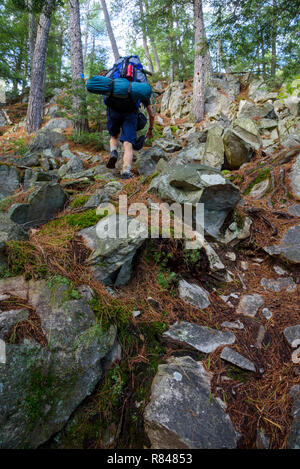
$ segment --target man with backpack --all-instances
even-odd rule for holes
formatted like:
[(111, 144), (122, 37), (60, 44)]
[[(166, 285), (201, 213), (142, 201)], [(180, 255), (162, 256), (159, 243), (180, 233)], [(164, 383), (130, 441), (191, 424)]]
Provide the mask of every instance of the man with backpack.
[[(110, 168), (114, 168), (118, 158), (117, 148), (119, 139), (123, 144), (124, 148), (123, 166), (121, 174), (123, 180), (133, 177), (131, 170), (133, 155), (133, 150), (140, 150), (143, 146), (145, 139), (153, 136), (152, 132), (155, 116), (149, 99), (145, 98), (137, 101), (132, 98), (130, 94), (131, 83), (135, 81), (144, 83), (148, 82), (138, 56), (130, 56), (119, 59), (111, 70), (107, 73), (106, 77), (113, 79), (118, 78), (126, 78), (129, 82), (128, 93), (129, 97), (125, 99), (121, 99), (111, 95), (104, 98), (104, 102), (107, 107), (107, 128), (111, 137), (110, 140), (110, 157), (106, 167)], [(137, 139), (137, 130), (141, 130), (146, 124), (146, 119), (144, 115), (138, 111), (139, 109), (141, 102), (147, 110), (149, 118), (149, 128), (147, 134), (142, 136)]]

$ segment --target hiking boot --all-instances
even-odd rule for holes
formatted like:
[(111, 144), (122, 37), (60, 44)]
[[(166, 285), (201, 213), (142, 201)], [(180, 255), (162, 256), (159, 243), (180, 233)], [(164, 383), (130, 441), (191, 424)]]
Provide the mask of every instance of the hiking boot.
[(118, 157), (118, 155), (117, 150), (113, 150), (110, 154), (110, 157), (108, 162), (107, 163), (106, 167), (110, 169), (116, 168), (115, 167), (115, 165), (117, 161)]
[(124, 171), (123, 173), (122, 171), (121, 178), (124, 179), (129, 179), (134, 177), (134, 174), (130, 171)]
[(147, 136), (144, 135), (140, 136), (136, 141), (134, 145), (133, 143), (133, 149), (137, 151), (141, 150), (143, 147), (146, 137)]

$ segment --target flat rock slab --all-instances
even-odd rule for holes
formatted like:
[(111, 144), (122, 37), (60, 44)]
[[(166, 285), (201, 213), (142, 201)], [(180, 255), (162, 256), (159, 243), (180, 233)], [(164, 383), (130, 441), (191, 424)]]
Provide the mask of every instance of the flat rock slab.
[(228, 347), (225, 347), (222, 351), (221, 355), (220, 356), (223, 360), (227, 361), (241, 368), (246, 370), (255, 372), (256, 370), (254, 364), (249, 360), (234, 350)]
[(190, 356), (169, 359), (167, 363), (159, 366), (151, 388), (151, 399), (145, 410), (144, 416), (145, 422), (145, 428), (154, 449), (207, 449), (236, 448), (238, 436), (229, 417), (224, 410), (225, 404), (219, 399), (214, 399), (211, 395), (211, 384), (212, 374), (205, 371), (201, 362), (196, 362)]
[(295, 347), (299, 345), (300, 345), (300, 324), (298, 325), (292, 326), (285, 328), (283, 332), (286, 339), (290, 346), (294, 348)]
[(241, 299), (239, 303), (237, 308), (236, 313), (245, 315), (246, 316), (250, 317), (254, 317), (256, 314), (259, 308), (264, 304), (264, 300), (261, 296), (257, 294), (252, 294), (254, 295), (244, 295)]
[(235, 337), (233, 333), (229, 332), (224, 332), (208, 328), (209, 327), (202, 326), (184, 321), (179, 323), (177, 322), (171, 326), (169, 330), (163, 333), (163, 338), (168, 342), (177, 345), (193, 347), (192, 348), (203, 353), (210, 353), (215, 351), (220, 346), (233, 344), (235, 341)]
[(179, 296), (186, 302), (198, 308), (203, 309), (210, 305), (209, 294), (207, 291), (198, 285), (189, 283), (184, 280), (179, 280)]
[(0, 194), (4, 197), (6, 197), (13, 194), (18, 188), (20, 184), (19, 182), (19, 178), (17, 170), (14, 166), (0, 165)]
[(288, 212), (288, 213), (297, 217), (300, 217), (300, 204), (293, 204), (293, 205), (289, 207)]
[(287, 278), (269, 279), (263, 278), (260, 283), (264, 288), (274, 292), (279, 292), (283, 290), (287, 292), (291, 292), (295, 290), (296, 289), (296, 285), (292, 278), (289, 277)]
[(291, 170), (289, 174), (289, 177), (291, 185), (292, 192), (296, 199), (300, 200), (300, 155), (298, 155), (294, 164), (293, 165)]
[(300, 224), (290, 228), (287, 232), (283, 237), (279, 245), (267, 246), (263, 248), (267, 253), (273, 256), (278, 256), (284, 260), (292, 263), (296, 263), (296, 264), (300, 263)]
[(288, 437), (287, 444), (287, 449), (300, 449), (300, 385), (294, 385), (291, 389), (290, 394), (294, 399), (294, 401), (291, 413), (292, 419), (293, 417), (290, 433)]

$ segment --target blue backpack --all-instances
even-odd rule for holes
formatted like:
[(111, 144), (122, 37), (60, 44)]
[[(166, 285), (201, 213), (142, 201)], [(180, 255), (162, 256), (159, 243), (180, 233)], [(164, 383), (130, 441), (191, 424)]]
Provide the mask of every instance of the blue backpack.
[[(148, 83), (148, 81), (142, 65), (138, 56), (125, 56), (127, 57), (122, 57), (115, 63), (113, 67), (106, 75), (107, 78), (115, 79), (120, 78), (126, 78), (129, 82), (133, 82)], [(131, 112), (136, 110), (140, 105), (140, 100), (135, 101), (131, 98), (121, 99), (115, 97), (111, 95), (111, 96), (106, 97), (104, 101), (106, 105), (117, 111), (122, 112)]]
[(148, 83), (145, 72), (143, 71), (143, 67), (138, 56), (125, 56), (127, 57), (122, 57), (115, 63), (113, 67), (106, 75), (107, 78), (125, 78), (130, 81), (135, 82)]

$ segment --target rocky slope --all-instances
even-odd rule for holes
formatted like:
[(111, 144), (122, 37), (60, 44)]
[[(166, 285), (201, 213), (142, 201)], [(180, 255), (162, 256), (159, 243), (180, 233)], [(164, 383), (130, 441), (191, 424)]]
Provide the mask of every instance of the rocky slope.
[[(299, 402), (300, 371), (299, 366), (300, 324), (299, 298), (300, 206), (300, 99), (296, 95), (281, 99), (261, 81), (227, 76), (216, 78), (206, 95), (206, 118), (201, 124), (190, 123), (191, 91), (189, 86), (176, 82), (166, 88), (160, 101), (152, 146), (135, 154), (135, 179), (125, 182), (120, 179), (121, 156), (116, 171), (105, 168), (108, 152), (99, 153), (70, 141), (71, 121), (58, 116), (59, 105), (55, 96), (45, 108), (45, 125), (33, 138), (25, 137), (23, 125), (9, 107), (6, 111), (14, 123), (3, 128), (0, 173), (0, 355), (1, 417), (0, 448), (47, 446), (69, 448), (97, 447), (210, 448), (298, 448), (300, 443)], [(154, 237), (147, 239), (147, 228), (130, 213), (128, 235), (103, 242), (95, 231), (111, 224), (111, 214), (95, 208), (118, 206), (118, 196), (127, 194), (129, 203), (142, 202), (153, 209), (161, 202), (197, 205), (204, 202), (205, 239), (199, 239), (198, 249), (188, 250), (171, 228), (171, 239)], [(117, 227), (124, 226), (123, 214), (117, 214)], [(20, 153), (20, 139), (29, 146)]]

